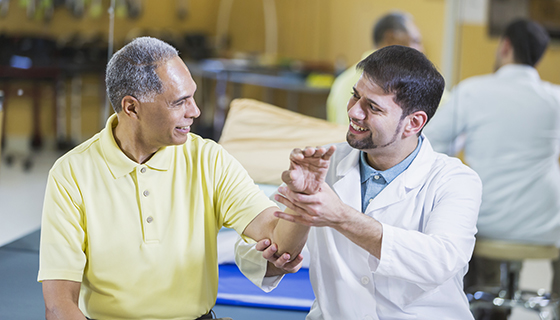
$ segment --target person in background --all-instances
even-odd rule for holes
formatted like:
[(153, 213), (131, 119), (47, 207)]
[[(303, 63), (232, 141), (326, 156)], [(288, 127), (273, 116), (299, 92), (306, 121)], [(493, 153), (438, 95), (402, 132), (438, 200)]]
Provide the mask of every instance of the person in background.
[[(396, 11), (387, 14), (379, 19), (375, 24), (372, 33), (372, 40), (375, 50), (390, 45), (400, 45), (414, 48), (422, 52), (423, 51), (422, 38), (419, 30), (413, 21), (413, 17), (408, 13)], [(352, 93), (352, 89), (360, 77), (361, 73), (355, 64), (337, 76), (332, 85), (327, 101), (327, 120), (333, 122), (344, 125), (348, 125), (349, 121), (345, 106), (351, 97)], [(362, 60), (373, 52), (370, 50), (362, 55)]]
[[(310, 278), (316, 298), (306, 320), (353, 319), (472, 319), (467, 298), (463, 291), (463, 280), (475, 243), (476, 224), (482, 191), (481, 181), (475, 172), (456, 159), (434, 151), (428, 138), (421, 131), (436, 112), (444, 89), (444, 79), (431, 62), (420, 51), (404, 46), (389, 46), (377, 50), (357, 65), (362, 74), (355, 86), (347, 108), (350, 121), (346, 142), (323, 148), (295, 149), (290, 156), (291, 167), (281, 175), (285, 184), (278, 189), (274, 199), (289, 208), (285, 213), (275, 213), (277, 217), (311, 228), (307, 244), (310, 254)], [(238, 241), (236, 250), (240, 252), (238, 266), (248, 278), (257, 283), (258, 273), (251, 274), (251, 268), (244, 268), (249, 258), (265, 267), (267, 263), (276, 262), (277, 245), (259, 241), (254, 247)], [(331, 159), (323, 158), (333, 152)]]
[[(213, 319), (211, 310), (216, 300), (218, 284), (217, 233), (223, 226), (235, 229), (243, 238), (270, 239), (289, 249), (276, 263), (297, 272), (302, 260), (299, 254), (307, 236), (307, 229), (292, 223), (280, 220), (272, 214), (279, 208), (261, 192), (240, 164), (221, 147), (190, 132), (191, 124), (201, 113), (194, 100), (196, 85), (176, 49), (164, 42), (149, 36), (136, 39), (117, 52), (108, 63), (106, 75), (107, 92), (115, 112), (108, 120), (106, 128), (59, 159), (49, 173), (43, 212), (41, 233), (39, 281), (42, 281), (47, 319)], [(275, 268), (276, 275), (284, 273), (285, 269)]]
[[(451, 97), (425, 129), (425, 133), (436, 151), (456, 155), (458, 150), (463, 150), (465, 162), (480, 175), (483, 185), (483, 199), (477, 224), (478, 230), (477, 237), (515, 242), (549, 245), (560, 245), (560, 172), (559, 168), (560, 144), (560, 92), (556, 86), (541, 80), (535, 67), (543, 55), (549, 43), (549, 37), (545, 29), (536, 22), (528, 20), (515, 20), (508, 25), (500, 40), (496, 53), (494, 73), (470, 78), (459, 83), (453, 91)], [(499, 284), (499, 264), (486, 259), (474, 257), (471, 262), (470, 270), (465, 281), (466, 286)], [(507, 319), (508, 310), (486, 310), (477, 315), (477, 319)], [(560, 294), (560, 265), (555, 261), (552, 292)]]

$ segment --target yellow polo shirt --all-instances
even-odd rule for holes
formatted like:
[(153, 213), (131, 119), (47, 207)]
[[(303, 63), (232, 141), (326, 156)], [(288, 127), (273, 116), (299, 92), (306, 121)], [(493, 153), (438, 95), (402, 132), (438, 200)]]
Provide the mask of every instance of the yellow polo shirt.
[(215, 303), (218, 285), (217, 234), (222, 226), (233, 228), (240, 234), (261, 211), (274, 205), (256, 186), (241, 165), (218, 144), (191, 134), (184, 145), (161, 148), (146, 164), (139, 164), (129, 159), (116, 144), (111, 130), (118, 122), (115, 114), (108, 120), (106, 128), (59, 159), (50, 171), (44, 203), (41, 238), (39, 280), (69, 280), (81, 282), (79, 306), (88, 318), (99, 319), (193, 319), (208, 312)]

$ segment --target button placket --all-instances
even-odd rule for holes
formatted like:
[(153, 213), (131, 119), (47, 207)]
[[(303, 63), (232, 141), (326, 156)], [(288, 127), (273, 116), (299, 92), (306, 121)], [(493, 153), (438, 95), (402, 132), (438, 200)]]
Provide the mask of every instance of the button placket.
[(148, 171), (146, 166), (140, 166), (137, 170), (137, 187), (140, 193), (141, 218), (143, 222), (142, 225), (144, 237), (144, 241), (147, 243), (159, 243), (157, 225), (154, 214), (153, 197), (152, 190), (150, 190), (150, 182), (148, 178)]

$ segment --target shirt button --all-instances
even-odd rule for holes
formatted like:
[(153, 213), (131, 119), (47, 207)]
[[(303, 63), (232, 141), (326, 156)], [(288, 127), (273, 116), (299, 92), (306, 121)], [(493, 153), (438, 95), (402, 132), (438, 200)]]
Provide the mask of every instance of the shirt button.
[(368, 284), (370, 280), (369, 277), (365, 276), (364, 275), (361, 279), (361, 282), (363, 285), (367, 285)]
[(368, 201), (368, 203), (371, 203), (373, 199), (374, 198), (370, 198)]
[(153, 217), (150, 216), (145, 220), (149, 223), (151, 223), (153, 221)]
[(146, 172), (146, 168), (144, 167), (143, 166), (140, 170), (141, 173), (145, 173)]
[(143, 193), (144, 196), (147, 197), (148, 197), (150, 193), (149, 192), (148, 190), (145, 190)]
[(377, 180), (381, 177), (379, 175), (375, 175), (374, 178), (376, 180)]

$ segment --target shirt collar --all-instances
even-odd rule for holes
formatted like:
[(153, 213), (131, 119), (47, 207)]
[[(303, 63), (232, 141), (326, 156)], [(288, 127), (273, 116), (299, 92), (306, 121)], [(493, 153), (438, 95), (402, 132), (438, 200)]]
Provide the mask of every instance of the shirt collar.
[[(130, 173), (137, 167), (142, 165), (127, 157), (117, 144), (113, 134), (113, 129), (118, 125), (118, 119), (115, 113), (108, 118), (106, 126), (101, 132), (100, 136), (101, 148), (106, 162), (112, 174), (115, 179), (121, 177)], [(174, 150), (173, 145), (159, 149), (144, 165), (155, 170), (165, 171), (170, 168), (173, 158)]]
[(366, 181), (375, 175), (379, 175), (383, 177), (387, 184), (394, 180), (394, 179), (408, 168), (419, 152), (422, 144), (423, 138), (421, 135), (418, 140), (417, 146), (413, 152), (402, 161), (396, 165), (388, 169), (383, 171), (379, 171), (370, 166), (367, 162), (366, 153), (362, 151), (360, 153), (360, 175), (362, 183)]
[(541, 80), (537, 70), (535, 68), (528, 65), (520, 64), (508, 64), (499, 68), (495, 73), (499, 77), (511, 78), (512, 77), (522, 77), (529, 78), (532, 80)]

